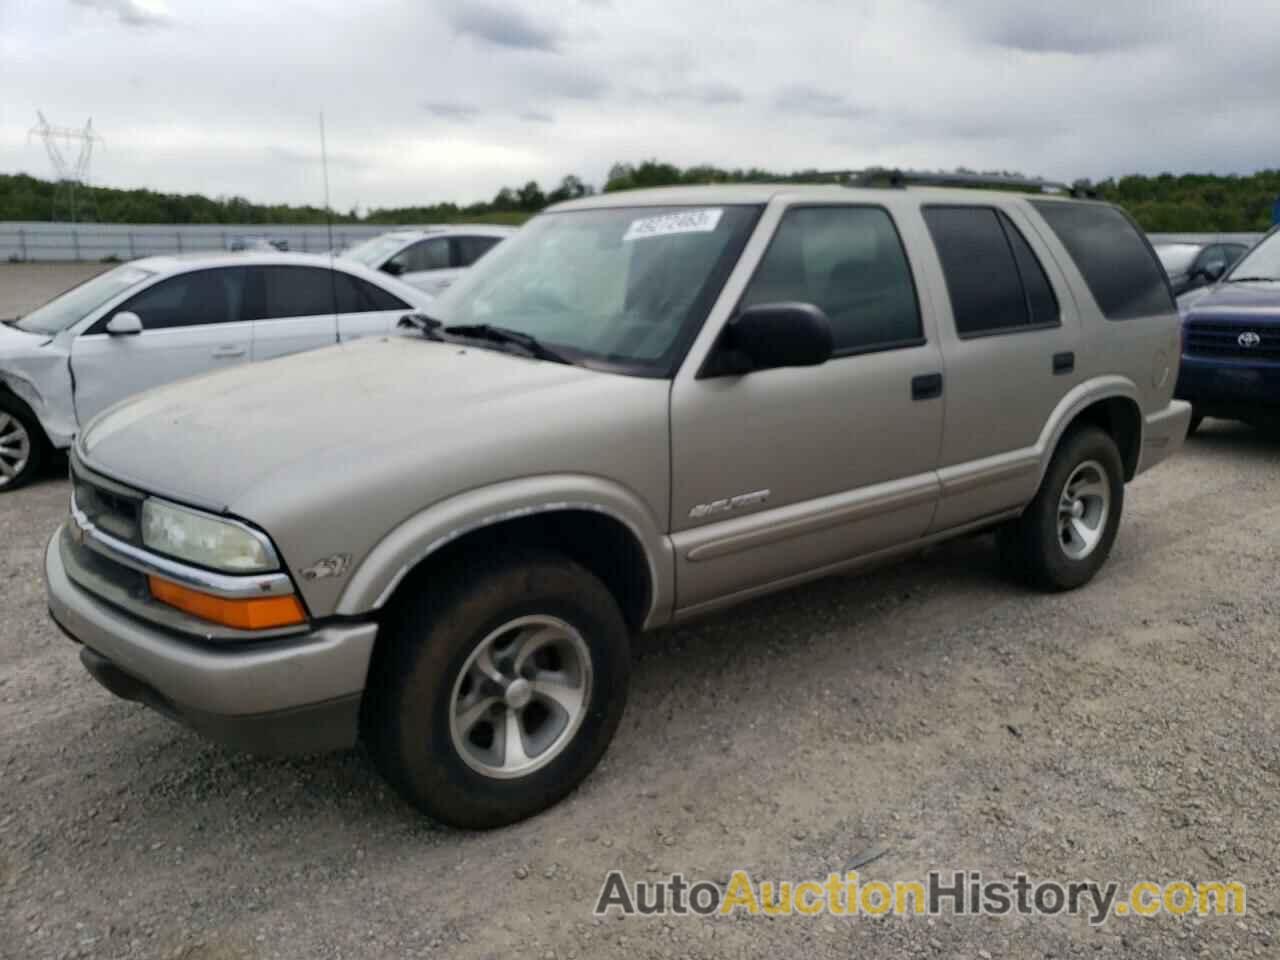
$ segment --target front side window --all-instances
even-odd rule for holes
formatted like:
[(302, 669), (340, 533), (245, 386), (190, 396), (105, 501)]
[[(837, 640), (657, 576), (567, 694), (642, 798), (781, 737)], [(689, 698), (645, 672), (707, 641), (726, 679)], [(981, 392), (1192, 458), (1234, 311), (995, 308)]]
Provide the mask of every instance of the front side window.
[(742, 306), (791, 301), (810, 303), (822, 309), (831, 321), (835, 352), (845, 354), (921, 342), (923, 335), (916, 291), (903, 246), (889, 213), (880, 207), (797, 207), (787, 211), (745, 294)]
[(1032, 200), (1032, 204), (1062, 243), (1077, 266), (1103, 314), (1112, 321), (1176, 313), (1165, 271), (1146, 240), (1127, 216), (1118, 209), (1104, 204), (1053, 200)]
[(341, 252), (342, 257), (374, 269), (380, 268), (390, 256), (402, 248), (406, 241), (405, 235), (383, 234), (354, 245)]
[(453, 238), (457, 251), (456, 263), (459, 267), (469, 267), (482, 256), (499, 243), (502, 238), (485, 236), (461, 236)]
[(450, 268), (451, 260), (450, 243), (448, 238), (440, 237), (420, 241), (405, 249), (391, 259), (390, 263), (395, 265), (401, 273), (420, 272)]
[[(138, 314), (145, 330), (151, 330), (236, 322), (240, 319), (240, 305), (244, 269), (240, 268), (225, 268), (189, 272), (158, 282), (122, 304), (116, 312), (128, 311)], [(110, 317), (104, 317), (95, 328), (104, 328)]]
[(430, 313), (448, 325), (490, 324), (533, 336), (573, 361), (635, 375), (670, 376), (721, 288), (759, 214), (759, 206), (734, 205), (711, 207), (627, 207), (544, 213), (492, 250), (432, 305)]
[(922, 211), (943, 268), (957, 333), (964, 338), (1058, 324), (1058, 303), (1039, 260), (1015, 225), (1002, 213), (991, 207), (929, 206)]

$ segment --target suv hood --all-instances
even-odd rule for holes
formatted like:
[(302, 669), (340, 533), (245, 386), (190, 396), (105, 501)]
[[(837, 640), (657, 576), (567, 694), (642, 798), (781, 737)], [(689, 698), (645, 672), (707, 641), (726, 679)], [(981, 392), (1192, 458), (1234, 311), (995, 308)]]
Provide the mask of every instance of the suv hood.
[(1280, 312), (1280, 282), (1243, 282), (1239, 283), (1225, 283), (1183, 295), (1179, 300), (1183, 313), (1223, 310), (1268, 308)]
[(608, 450), (611, 418), (638, 420), (657, 432), (664, 452), (668, 382), (598, 372), (476, 347), (397, 336), (332, 347), (184, 381), (129, 399), (98, 416), (82, 434), (78, 452), (91, 467), (140, 489), (211, 510), (232, 512), (264, 525), (305, 505), (355, 507), (371, 501), (394, 512), (398, 498), (409, 513), (458, 490), (537, 472), (539, 464), (557, 464), (549, 469), (598, 469), (600, 464), (560, 462), (569, 439), (605, 434), (594, 441)]

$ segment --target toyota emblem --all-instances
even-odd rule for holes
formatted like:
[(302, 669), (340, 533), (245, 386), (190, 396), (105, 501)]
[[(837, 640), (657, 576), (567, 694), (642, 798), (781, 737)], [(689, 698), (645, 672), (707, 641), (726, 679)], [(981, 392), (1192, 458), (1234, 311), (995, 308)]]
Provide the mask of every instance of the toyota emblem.
[(1252, 349), (1260, 345), (1262, 341), (1258, 333), (1251, 331), (1247, 331), (1239, 335), (1237, 339), (1238, 343), (1241, 347)]

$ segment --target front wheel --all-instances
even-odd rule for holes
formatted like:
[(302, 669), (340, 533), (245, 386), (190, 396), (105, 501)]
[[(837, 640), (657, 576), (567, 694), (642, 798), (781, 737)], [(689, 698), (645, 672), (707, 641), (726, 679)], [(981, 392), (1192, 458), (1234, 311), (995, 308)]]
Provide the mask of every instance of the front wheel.
[(602, 582), (580, 565), (555, 554), (519, 551), (496, 560), (477, 558), (441, 578), (425, 579), (391, 611), (371, 673), (364, 711), (364, 732), (380, 770), (408, 801), (436, 819), (455, 826), (482, 829), (511, 824), (551, 806), (574, 789), (596, 766), (618, 727), (625, 703), (629, 670), (629, 634), (616, 602)]
[(24, 404), (0, 392), (0, 494), (14, 490), (31, 481), (39, 472), (45, 452), (45, 441), (42, 428)]
[(1115, 441), (1101, 429), (1089, 426), (1072, 429), (1060, 443), (1035, 498), (1020, 518), (1001, 531), (1001, 550), (1012, 570), (1035, 586), (1050, 590), (1070, 590), (1089, 582), (1106, 561), (1117, 535), (1124, 499), (1123, 465)]

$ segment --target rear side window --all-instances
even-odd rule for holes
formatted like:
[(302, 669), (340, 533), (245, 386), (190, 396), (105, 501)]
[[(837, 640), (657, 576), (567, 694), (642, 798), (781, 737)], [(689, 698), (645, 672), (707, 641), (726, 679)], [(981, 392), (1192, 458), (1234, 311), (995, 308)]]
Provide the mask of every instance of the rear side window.
[(1176, 312), (1163, 269), (1143, 236), (1120, 210), (1106, 205), (1057, 201), (1032, 201), (1033, 205), (1045, 220), (1074, 260), (1104, 315), (1112, 321)]
[(323, 315), (335, 313), (335, 291), (328, 270), (306, 267), (282, 266), (256, 267), (257, 279), (254, 294), (249, 300), (250, 319), (272, 319)]
[(922, 211), (942, 264), (958, 335), (968, 337), (1055, 325), (1059, 323), (1058, 303), (1040, 262), (1017, 227), (1002, 213), (991, 207), (930, 206)]
[(409, 309), (409, 305), (393, 295), (371, 283), (341, 271), (334, 271), (333, 278), (337, 296), (338, 313), (358, 313)]
[(831, 321), (836, 352), (848, 354), (923, 343), (921, 320), (913, 279), (899, 235), (887, 211), (877, 207), (806, 207), (787, 211), (743, 298), (742, 306), (791, 301), (810, 303), (819, 306)]
[(453, 239), (457, 249), (456, 263), (460, 267), (469, 267), (493, 247), (499, 243), (501, 238), (482, 236), (461, 236)]

